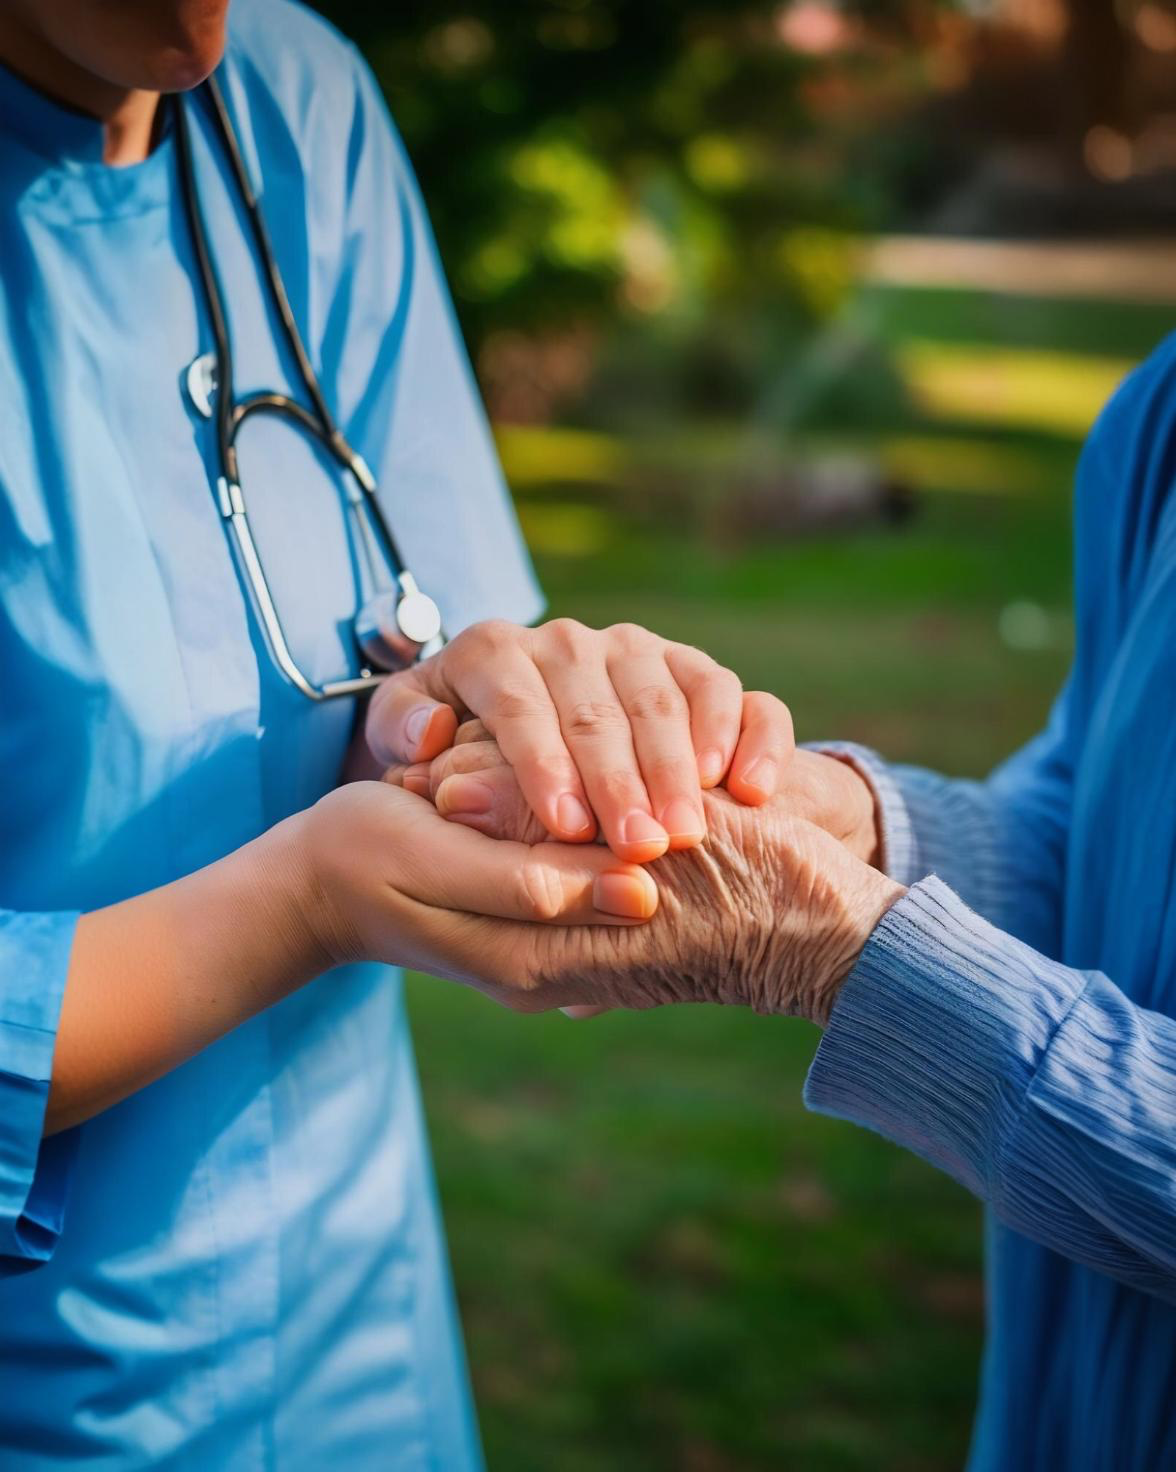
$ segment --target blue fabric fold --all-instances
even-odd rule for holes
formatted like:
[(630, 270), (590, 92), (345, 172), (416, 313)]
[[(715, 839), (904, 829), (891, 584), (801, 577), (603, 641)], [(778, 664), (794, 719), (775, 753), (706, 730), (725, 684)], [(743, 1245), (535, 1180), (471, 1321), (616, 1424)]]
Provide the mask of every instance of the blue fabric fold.
[(56, 1036), (77, 915), (73, 913), (17, 913), (0, 911), (0, 1278), (47, 1260), (61, 1231), (74, 1147), (73, 1133), (42, 1142)]
[(868, 1126), (920, 1154), (991, 1204), (999, 1217), (1035, 1241), (1176, 1304), (1176, 1021), (1132, 1005), (1105, 977), (1054, 963), (973, 913), (934, 876), (918, 884), (885, 915), (842, 988), (805, 1086), (808, 1107)]

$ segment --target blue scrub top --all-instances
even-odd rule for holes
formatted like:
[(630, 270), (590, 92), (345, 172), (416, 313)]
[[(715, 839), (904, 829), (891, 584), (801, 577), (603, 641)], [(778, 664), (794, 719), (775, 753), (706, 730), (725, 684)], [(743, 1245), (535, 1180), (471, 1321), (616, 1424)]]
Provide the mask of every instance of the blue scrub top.
[[(283, 683), (260, 646), (212, 491), (217, 471), (213, 432), (182, 394), (184, 369), (213, 344), (195, 278), (170, 133), (144, 163), (120, 170), (102, 164), (100, 128), (0, 71), (0, 792), (0, 1380), (0, 1463), (9, 1472), (68, 1467), (178, 1469), (475, 1468), (480, 1462), (397, 973), (375, 965), (336, 970), (117, 1107), (39, 1148), (52, 1048), (75, 914), (158, 886), (222, 856), (333, 786), (348, 742), (354, 704), (313, 705)], [(222, 79), (297, 315), (330, 403), (379, 478), (389, 519), (420, 581), (437, 596), (449, 631), (489, 614), (529, 621), (540, 607), (412, 177), (375, 85), (356, 54), (319, 19), (283, 0), (235, 0)], [(243, 435), (242, 472), (264, 561), (296, 655), (323, 679), (347, 670), (355, 594), (338, 496), (316, 455), (287, 431), (261, 425)], [(222, 153), (201, 106), (193, 106), (194, 148), (208, 226), (229, 307), (239, 392), (294, 386)]]

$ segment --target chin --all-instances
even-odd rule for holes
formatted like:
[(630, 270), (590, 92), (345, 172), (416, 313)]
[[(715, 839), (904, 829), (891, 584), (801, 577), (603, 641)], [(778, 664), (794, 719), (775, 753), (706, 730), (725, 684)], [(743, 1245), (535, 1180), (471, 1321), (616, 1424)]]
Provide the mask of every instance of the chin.
[(228, 0), (120, 0), (104, 9), (106, 29), (102, 41), (104, 66), (96, 66), (110, 81), (143, 90), (166, 92), (187, 91), (202, 82), (218, 65), (225, 49)]
[(215, 70), (221, 59), (224, 49), (224, 39), (222, 34), (218, 44), (194, 50), (171, 51), (153, 60), (151, 75), (140, 84), (147, 90), (168, 93), (187, 91), (199, 85)]

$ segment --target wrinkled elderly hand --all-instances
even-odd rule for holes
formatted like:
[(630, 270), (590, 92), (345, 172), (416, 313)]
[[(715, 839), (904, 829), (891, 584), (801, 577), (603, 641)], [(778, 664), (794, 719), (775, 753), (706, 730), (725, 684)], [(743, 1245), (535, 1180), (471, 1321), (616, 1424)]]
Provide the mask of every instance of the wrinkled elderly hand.
[[(745, 1004), (760, 1012), (802, 1016), (824, 1025), (839, 987), (883, 913), (904, 891), (819, 827), (794, 815), (780, 798), (755, 810), (740, 806), (722, 793), (706, 793), (708, 837), (703, 846), (663, 857), (647, 867), (660, 895), (657, 913), (644, 925), (631, 929), (543, 929), (530, 936), (513, 985), (482, 988), (518, 1010), (541, 1010), (552, 1006), (645, 1008), (673, 1002), (700, 1001)], [(392, 771), (389, 780), (421, 790), (423, 781), (447, 817), (495, 837), (537, 844), (546, 837), (493, 744), (472, 728), (468, 739), (445, 755), (433, 786), (428, 773)], [(487, 813), (466, 813), (449, 805), (455, 792), (468, 801), (461, 785), (478, 779), (494, 790), (495, 802)]]

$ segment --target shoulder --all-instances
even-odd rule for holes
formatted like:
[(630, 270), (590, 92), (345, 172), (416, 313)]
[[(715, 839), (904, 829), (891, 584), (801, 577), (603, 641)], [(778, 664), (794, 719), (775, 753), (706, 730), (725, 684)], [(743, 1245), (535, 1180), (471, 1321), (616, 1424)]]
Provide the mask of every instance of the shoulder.
[(1093, 676), (1090, 689), (1097, 689), (1146, 587), (1160, 541), (1170, 538), (1172, 488), (1176, 480), (1176, 338), (1173, 334), (1124, 379), (1099, 416), (1081, 453), (1075, 485), (1074, 534), (1074, 581), (1078, 627), (1078, 669), (1085, 669)]
[(1161, 481), (1166, 492), (1176, 448), (1176, 332), (1166, 337), (1145, 361), (1128, 374), (1101, 412), (1092, 429), (1082, 454), (1082, 476), (1101, 483), (1104, 490), (1117, 488), (1121, 494), (1147, 497)]
[(256, 85), (266, 88), (274, 97), (291, 103), (306, 102), (309, 90), (326, 92), (330, 101), (354, 95), (361, 64), (356, 48), (327, 20), (295, 0), (236, 0), (230, 9), (226, 60)]
[(1143, 568), (1149, 556), (1176, 478), (1176, 333), (1165, 338), (1152, 354), (1125, 378), (1099, 416), (1082, 451), (1076, 486), (1076, 537), (1080, 548), (1084, 539), (1116, 547), (1120, 558), (1120, 573), (1126, 579)]
[(355, 132), (391, 128), (377, 83), (356, 47), (320, 15), (294, 0), (233, 0), (224, 66), (244, 91), (253, 128), (262, 133), (283, 132), (294, 142), (305, 162), (344, 157)]
[(410, 208), (412, 170), (376, 79), (356, 47), (323, 18), (294, 0), (234, 0), (222, 76), (226, 95), (250, 170), (278, 217), (285, 199), (290, 227), (314, 237), (308, 253), (337, 261), (348, 233), (370, 231), (372, 220), (382, 220), (387, 230), (398, 234)]

